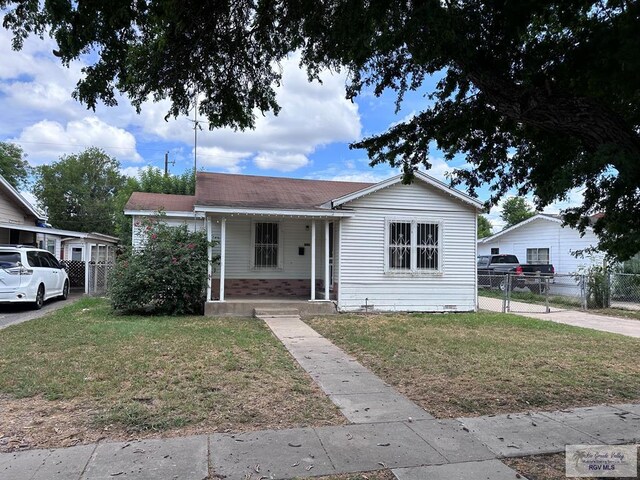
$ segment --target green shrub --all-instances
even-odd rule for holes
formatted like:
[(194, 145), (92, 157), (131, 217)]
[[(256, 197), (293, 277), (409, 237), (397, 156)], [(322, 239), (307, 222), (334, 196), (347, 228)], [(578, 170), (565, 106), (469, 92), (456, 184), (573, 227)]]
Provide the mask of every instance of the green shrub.
[(111, 277), (110, 295), (113, 308), (124, 313), (141, 313), (173, 315), (201, 313), (205, 302), (208, 270), (207, 265), (208, 260), (207, 251), (208, 243), (204, 232), (190, 232), (185, 225), (171, 228), (160, 221), (147, 220), (135, 226), (143, 231), (143, 248), (137, 251), (131, 249), (119, 257)]
[(607, 268), (598, 266), (591, 266), (586, 272), (586, 284), (587, 306), (589, 308), (608, 308), (610, 305), (610, 273)]

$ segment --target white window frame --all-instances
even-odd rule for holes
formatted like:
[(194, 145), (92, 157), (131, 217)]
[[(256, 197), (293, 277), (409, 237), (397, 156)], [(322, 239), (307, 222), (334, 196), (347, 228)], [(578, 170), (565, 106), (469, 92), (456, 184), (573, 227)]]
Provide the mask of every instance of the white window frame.
[[(439, 219), (416, 217), (389, 217), (385, 218), (384, 241), (384, 272), (388, 274), (401, 275), (426, 275), (441, 274), (443, 270), (444, 251), (443, 244), (444, 232), (443, 225), (443, 221)], [(389, 263), (389, 246), (390, 223), (411, 223), (411, 245), (410, 249), (411, 255), (410, 263), (411, 269), (404, 269), (390, 268)], [(421, 269), (417, 268), (417, 255), (418, 251), (417, 240), (417, 224), (432, 224), (438, 226), (438, 265), (437, 269)]]
[[(83, 261), (84, 256), (83, 247), (81, 246), (77, 246), (71, 245), (69, 249), (69, 255), (70, 261)], [(78, 260), (74, 260), (73, 258), (74, 250), (78, 251), (75, 253), (79, 253), (80, 257), (80, 259)]]
[[(525, 254), (526, 256), (526, 260), (527, 264), (537, 264), (544, 263), (546, 264), (551, 263), (551, 248), (547, 247), (536, 247), (532, 248), (526, 248)], [(541, 262), (539, 258), (540, 256), (540, 250), (547, 250), (547, 262)], [(529, 251), (535, 251), (535, 255), (536, 261), (529, 261)]]
[[(283, 253), (283, 234), (282, 223), (278, 221), (266, 220), (251, 220), (251, 245), (249, 257), (250, 259), (250, 267), (252, 270), (263, 271), (267, 271), (282, 270), (284, 262)], [(261, 223), (271, 223), (277, 225), (278, 233), (278, 252), (277, 267), (270, 267), (256, 266), (255, 261), (256, 228), (256, 225)]]

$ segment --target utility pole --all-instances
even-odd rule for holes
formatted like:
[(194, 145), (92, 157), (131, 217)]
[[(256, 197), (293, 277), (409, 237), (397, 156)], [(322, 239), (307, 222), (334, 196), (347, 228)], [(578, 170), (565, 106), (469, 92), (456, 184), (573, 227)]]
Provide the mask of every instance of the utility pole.
[(168, 176), (168, 169), (170, 163), (173, 166), (175, 166), (175, 160), (170, 162), (169, 161), (169, 153), (168, 150), (165, 154), (164, 161), (164, 175), (167, 176)]

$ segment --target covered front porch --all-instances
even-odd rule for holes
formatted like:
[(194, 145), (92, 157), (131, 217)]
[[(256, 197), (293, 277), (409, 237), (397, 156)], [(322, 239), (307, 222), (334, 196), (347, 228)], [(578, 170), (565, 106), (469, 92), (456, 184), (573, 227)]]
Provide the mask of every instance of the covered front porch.
[[(319, 209), (314, 211), (241, 211), (225, 212), (205, 210), (207, 234), (209, 240), (217, 241), (217, 246), (209, 248), (209, 277), (206, 314), (230, 314), (241, 315), (252, 314), (255, 308), (291, 308), (310, 313), (327, 313), (327, 308), (334, 313), (339, 285), (339, 260), (338, 243), (340, 218), (350, 215), (345, 212), (326, 211)], [(218, 263), (212, 262), (217, 257)]]

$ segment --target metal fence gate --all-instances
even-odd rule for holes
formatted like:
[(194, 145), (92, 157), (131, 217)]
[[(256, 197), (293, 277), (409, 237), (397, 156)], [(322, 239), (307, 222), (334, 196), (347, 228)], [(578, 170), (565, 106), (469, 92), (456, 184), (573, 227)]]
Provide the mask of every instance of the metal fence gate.
[(100, 263), (90, 262), (88, 270), (88, 293), (91, 295), (103, 295), (108, 293), (109, 285), (109, 277), (113, 268), (113, 263)]
[(492, 311), (522, 313), (547, 313), (567, 309), (580, 309), (584, 310), (608, 308), (615, 308), (631, 310), (640, 310), (640, 274), (628, 274), (608, 272), (595, 275), (577, 275), (561, 274), (545, 275), (512, 273), (483, 275), (478, 275), (478, 308)]

